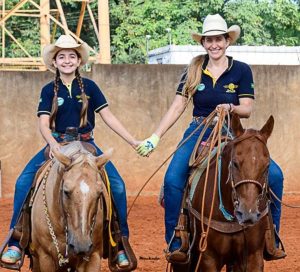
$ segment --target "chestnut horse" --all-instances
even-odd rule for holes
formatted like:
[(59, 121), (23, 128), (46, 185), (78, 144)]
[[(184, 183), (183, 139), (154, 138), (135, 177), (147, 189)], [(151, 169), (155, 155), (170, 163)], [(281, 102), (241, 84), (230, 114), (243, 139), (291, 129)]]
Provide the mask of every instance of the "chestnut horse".
[(50, 272), (59, 271), (100, 272), (100, 263), (103, 251), (103, 243), (104, 202), (107, 204), (107, 194), (106, 187), (99, 173), (112, 154), (106, 154), (96, 157), (90, 152), (79, 142), (73, 142), (69, 144), (61, 147), (61, 152), (57, 153), (43, 173), (43, 178), (39, 187), (36, 193), (32, 208), (31, 220), (32, 228), (30, 249), (33, 260), (33, 272), (43, 271)]
[[(263, 256), (265, 244), (265, 233), (267, 225), (268, 202), (267, 198), (268, 182), (268, 169), (270, 158), (267, 146), (267, 141), (273, 129), (274, 119), (270, 117), (261, 130), (243, 129), (238, 115), (233, 115), (232, 120), (232, 130), (235, 138), (226, 144), (221, 154), (219, 162), (212, 161), (209, 169), (207, 186), (205, 190), (205, 173), (200, 179), (196, 187), (194, 195), (190, 203), (190, 218), (191, 232), (194, 239), (191, 251), (191, 259), (188, 266), (173, 264), (173, 271), (217, 272), (227, 265), (227, 271), (242, 272), (259, 272), (264, 270)], [(214, 179), (217, 162), (220, 168), (218, 178)], [(215, 199), (212, 204), (212, 200), (215, 192)]]

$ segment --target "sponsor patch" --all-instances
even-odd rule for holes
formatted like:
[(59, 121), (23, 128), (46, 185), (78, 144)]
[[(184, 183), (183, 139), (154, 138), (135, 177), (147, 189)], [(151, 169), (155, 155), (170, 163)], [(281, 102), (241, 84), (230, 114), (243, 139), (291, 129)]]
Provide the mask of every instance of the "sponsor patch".
[(59, 106), (63, 105), (64, 101), (65, 100), (61, 97), (58, 97), (57, 99), (58, 103), (58, 107)]
[(227, 85), (222, 86), (227, 89), (226, 92), (229, 93), (236, 93), (236, 88), (238, 88), (238, 85), (233, 84), (235, 83), (231, 83)]
[(198, 91), (203, 91), (205, 88), (205, 84), (202, 83), (198, 85), (197, 88)]

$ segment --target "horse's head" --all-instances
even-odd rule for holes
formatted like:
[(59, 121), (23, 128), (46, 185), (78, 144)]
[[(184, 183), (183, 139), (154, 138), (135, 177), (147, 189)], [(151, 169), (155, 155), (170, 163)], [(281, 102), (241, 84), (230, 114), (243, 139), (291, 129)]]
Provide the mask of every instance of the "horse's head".
[(266, 208), (266, 194), (268, 178), (268, 171), (270, 160), (268, 149), (266, 145), (268, 139), (272, 132), (274, 124), (274, 119), (271, 115), (263, 127), (259, 130), (250, 129), (246, 131), (242, 126), (239, 117), (235, 114), (232, 119), (232, 129), (236, 137), (230, 144), (232, 148), (230, 153), (229, 176), (232, 188), (232, 195), (235, 215), (238, 221), (242, 225), (251, 225), (256, 223), (261, 217), (263, 212)]
[[(95, 157), (81, 146), (79, 150), (76, 148), (72, 150), (72, 144), (62, 148), (62, 152), (56, 152), (55, 157), (61, 165), (60, 170), (61, 174), (60, 191), (59, 201), (62, 208), (63, 216), (65, 221), (68, 249), (76, 254), (88, 255), (93, 247), (93, 230), (96, 220), (101, 193), (105, 186), (100, 176), (99, 172), (111, 156), (111, 152), (105, 153), (99, 157)], [(82, 145), (78, 142), (74, 142), (75, 145)]]

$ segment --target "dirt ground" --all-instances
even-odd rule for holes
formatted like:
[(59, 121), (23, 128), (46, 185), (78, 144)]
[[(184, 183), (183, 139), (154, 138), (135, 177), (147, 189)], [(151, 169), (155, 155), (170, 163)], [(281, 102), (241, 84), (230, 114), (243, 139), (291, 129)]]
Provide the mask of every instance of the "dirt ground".
[[(133, 208), (129, 217), (129, 222), (131, 234), (130, 239), (133, 248), (136, 254), (138, 261), (138, 269), (135, 271), (161, 272), (166, 270), (166, 262), (164, 258), (163, 250), (165, 247), (164, 240), (163, 209), (157, 205), (156, 197), (151, 197), (140, 197)], [(288, 256), (284, 260), (269, 262), (265, 262), (265, 271), (270, 272), (296, 272), (300, 271), (300, 264), (299, 260), (300, 248), (300, 209), (293, 209), (283, 206), (281, 237), (283, 239)], [(8, 230), (12, 208), (12, 199), (0, 199), (0, 218), (1, 222), (0, 229), (0, 242), (2, 243)], [(283, 201), (288, 204), (300, 205), (300, 195), (285, 195)], [(106, 261), (104, 259), (101, 271), (108, 272)], [(27, 261), (21, 270), (22, 272), (29, 271)], [(129, 206), (134, 198), (129, 198)], [(0, 272), (9, 271), (0, 268)]]

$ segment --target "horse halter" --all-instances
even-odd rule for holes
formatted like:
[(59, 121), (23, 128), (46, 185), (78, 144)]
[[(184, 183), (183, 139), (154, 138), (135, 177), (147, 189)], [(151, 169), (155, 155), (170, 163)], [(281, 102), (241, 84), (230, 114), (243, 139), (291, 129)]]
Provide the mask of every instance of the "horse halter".
[[(248, 179), (241, 180), (237, 182), (234, 182), (233, 171), (233, 149), (232, 147), (231, 154), (231, 159), (228, 167), (229, 171), (229, 174), (227, 182), (230, 180), (232, 189), (232, 198), (234, 206), (235, 208), (239, 203), (237, 191), (237, 187), (244, 184), (251, 184), (251, 183), (255, 185), (260, 189), (260, 193), (257, 198), (257, 203), (261, 203), (259, 202), (267, 199), (268, 179), (268, 167), (264, 172), (262, 176), (261, 175), (261, 179), (265, 181), (263, 185), (258, 180)], [(258, 134), (251, 134), (244, 137), (242, 136), (237, 138), (232, 141), (233, 146), (234, 145), (247, 139), (253, 138), (257, 138), (260, 141), (266, 146), (266, 144), (262, 136)]]

